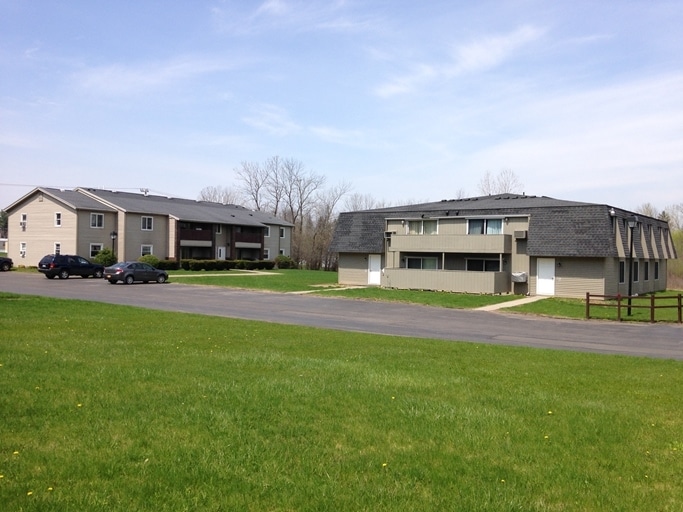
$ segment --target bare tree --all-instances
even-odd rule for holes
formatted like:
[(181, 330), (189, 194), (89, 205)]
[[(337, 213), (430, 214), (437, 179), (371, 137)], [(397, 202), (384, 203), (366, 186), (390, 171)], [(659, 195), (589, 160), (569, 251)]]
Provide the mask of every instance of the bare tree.
[(258, 211), (268, 211), (267, 198), (268, 170), (256, 162), (251, 162), (243, 161), (240, 168), (234, 169), (241, 183), (241, 189), (253, 208)]
[(392, 205), (383, 200), (378, 200), (369, 194), (354, 193), (346, 197), (344, 201), (344, 209), (347, 211), (357, 211), (384, 208)]
[(241, 205), (242, 201), (242, 195), (237, 191), (227, 187), (217, 186), (206, 186), (199, 192), (198, 200), (226, 204), (234, 204)]
[(644, 203), (639, 206), (635, 210), (635, 212), (646, 216), (654, 218), (658, 218), (660, 214), (659, 210), (655, 206), (648, 202), (649, 203)]
[(510, 169), (504, 169), (494, 176), (489, 170), (480, 181), (478, 187), (480, 194), (485, 195), (490, 195), (508, 193), (519, 193), (523, 190), (523, 185), (515, 173)]

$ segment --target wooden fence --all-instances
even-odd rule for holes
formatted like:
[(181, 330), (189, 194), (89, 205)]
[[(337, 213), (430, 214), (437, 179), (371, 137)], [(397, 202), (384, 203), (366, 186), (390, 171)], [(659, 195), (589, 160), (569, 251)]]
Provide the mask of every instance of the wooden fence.
[[(586, 292), (586, 319), (590, 319), (590, 309), (592, 306), (601, 307), (615, 307), (617, 310), (617, 320), (622, 322), (622, 312), (625, 308), (630, 316), (630, 309), (650, 309), (650, 323), (656, 323), (655, 312), (658, 309), (677, 309), (677, 323), (683, 323), (683, 294), (665, 296), (661, 295), (624, 296), (620, 295), (597, 295)], [(677, 299), (677, 304), (657, 304), (657, 301)], [(591, 301), (592, 298), (602, 300), (596, 301)], [(647, 305), (642, 303), (647, 301)], [(635, 303), (640, 301), (640, 304)]]

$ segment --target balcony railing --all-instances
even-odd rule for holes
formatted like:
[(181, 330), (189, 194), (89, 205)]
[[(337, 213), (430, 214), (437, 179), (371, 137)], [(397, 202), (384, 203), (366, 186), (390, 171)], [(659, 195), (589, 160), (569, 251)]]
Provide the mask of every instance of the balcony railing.
[(179, 235), (180, 233), (180, 240), (195, 241), (213, 241), (213, 235), (212, 230), (207, 229), (205, 230), (181, 229)]
[(510, 273), (504, 272), (452, 271), (446, 270), (423, 270), (399, 268), (384, 268), (382, 279), (382, 286), (403, 289), (415, 289), (469, 293), (482, 293), (489, 294), (508, 293), (511, 289)]
[(503, 254), (511, 252), (512, 244), (512, 235), (403, 235), (391, 234), (390, 251), (436, 252), (465, 253), (482, 253)]

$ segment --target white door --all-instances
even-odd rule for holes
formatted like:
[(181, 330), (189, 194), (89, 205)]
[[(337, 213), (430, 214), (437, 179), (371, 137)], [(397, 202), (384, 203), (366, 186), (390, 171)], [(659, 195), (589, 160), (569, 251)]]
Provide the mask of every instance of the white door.
[(368, 257), (368, 285), (381, 285), (381, 255), (377, 254), (369, 254)]
[(537, 263), (537, 287), (536, 294), (538, 295), (553, 296), (555, 292), (555, 258), (538, 258)]
[(226, 248), (222, 246), (219, 246), (217, 249), (217, 259), (220, 260), (224, 260), (225, 258)]

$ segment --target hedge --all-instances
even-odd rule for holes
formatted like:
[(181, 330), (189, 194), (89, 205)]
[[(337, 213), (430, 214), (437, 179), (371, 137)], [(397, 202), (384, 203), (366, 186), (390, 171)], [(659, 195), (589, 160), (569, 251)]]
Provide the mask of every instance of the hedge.
[(182, 259), (179, 266), (184, 270), (197, 271), (222, 271), (234, 269), (257, 270), (270, 270), (274, 268), (276, 262), (268, 260), (251, 261), (245, 260), (210, 260)]

